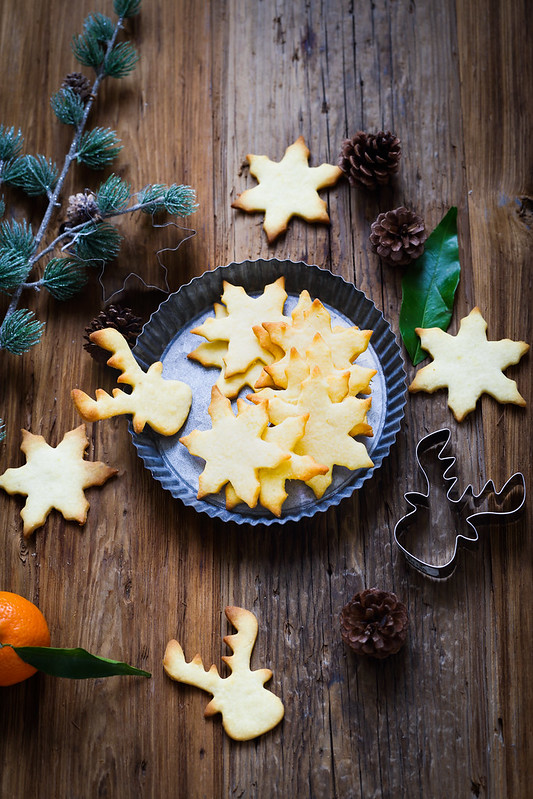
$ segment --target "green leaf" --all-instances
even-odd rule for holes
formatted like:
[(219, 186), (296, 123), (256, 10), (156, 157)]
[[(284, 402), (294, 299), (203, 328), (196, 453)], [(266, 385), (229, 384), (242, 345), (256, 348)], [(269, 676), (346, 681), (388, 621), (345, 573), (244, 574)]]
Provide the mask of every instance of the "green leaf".
[(128, 42), (121, 42), (114, 47), (106, 57), (104, 63), (104, 75), (118, 79), (125, 77), (133, 71), (138, 61), (138, 55), (133, 45)]
[(114, 0), (114, 10), (117, 16), (126, 18), (134, 16), (140, 12), (141, 6), (141, 0)]
[(455, 292), (460, 278), (460, 269), (457, 230), (457, 208), (452, 206), (427, 240), (423, 255), (407, 269), (402, 280), (402, 302), (399, 321), (400, 333), (414, 366), (427, 356), (420, 344), (420, 340), (415, 331), (416, 327), (425, 328), (438, 327), (446, 331), (452, 316)]
[(50, 101), (54, 112), (59, 121), (65, 124), (76, 126), (81, 122), (84, 114), (84, 104), (80, 96), (69, 87), (66, 87), (53, 94)]
[(81, 648), (26, 647), (12, 646), (14, 650), (21, 659), (40, 671), (53, 676), (74, 679), (100, 678), (118, 675), (131, 675), (151, 677), (149, 672), (133, 667), (128, 664), (94, 655)]
[(118, 145), (120, 141), (114, 131), (108, 128), (98, 127), (90, 131), (85, 132), (82, 137), (77, 155), (77, 160), (92, 169), (98, 170), (103, 168), (109, 163), (116, 158), (123, 147)]
[(0, 328), (0, 348), (11, 352), (15, 354), (21, 354), (27, 351), (40, 340), (43, 326), (45, 324), (33, 319), (34, 315), (32, 311), (20, 309), (15, 311), (5, 318)]
[(61, 301), (69, 299), (79, 292), (87, 282), (87, 276), (84, 267), (77, 259), (70, 257), (64, 258), (54, 258), (49, 261), (45, 269), (42, 280), (42, 284), (49, 292), (53, 297)]

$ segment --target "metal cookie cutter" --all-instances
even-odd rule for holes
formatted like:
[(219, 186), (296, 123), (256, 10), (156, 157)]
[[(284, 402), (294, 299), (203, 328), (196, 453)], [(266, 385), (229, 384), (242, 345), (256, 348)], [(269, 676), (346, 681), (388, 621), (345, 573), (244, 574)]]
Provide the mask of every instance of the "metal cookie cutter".
[[(444, 456), (443, 453), (450, 439), (450, 430), (445, 428), (430, 433), (419, 441), (416, 450), (417, 463), (426, 480), (427, 493), (409, 492), (404, 495), (407, 502), (413, 509), (396, 523), (394, 530), (394, 538), (400, 550), (410, 564), (424, 575), (435, 578), (446, 578), (452, 574), (456, 566), (459, 547), (475, 549), (479, 542), (478, 528), (499, 518), (505, 523), (516, 520), (525, 506), (526, 490), (524, 475), (518, 471), (510, 477), (498, 493), (493, 482), (489, 479), (479, 494), (475, 494), (472, 485), (468, 485), (462, 494), (457, 499), (452, 495), (458, 478), (450, 473), (455, 465), (457, 459), (452, 456)], [(431, 519), (430, 497), (432, 485), (422, 460), (429, 451), (439, 447), (436, 462), (441, 471), (442, 485), (449, 508), (470, 534), (466, 535), (455, 528), (455, 542), (452, 556), (443, 566), (429, 563), (416, 556), (401, 543), (409, 529), (417, 525), (417, 514), (424, 513)], [(517, 489), (508, 508), (475, 511), (488, 497), (492, 497), (494, 504), (501, 506), (515, 488)]]

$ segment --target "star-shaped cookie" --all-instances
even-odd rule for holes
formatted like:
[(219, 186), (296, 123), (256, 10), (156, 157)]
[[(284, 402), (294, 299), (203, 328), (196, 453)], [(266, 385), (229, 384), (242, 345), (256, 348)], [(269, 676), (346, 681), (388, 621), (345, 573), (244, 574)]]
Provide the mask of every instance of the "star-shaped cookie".
[(502, 371), (518, 361), (529, 350), (529, 345), (522, 341), (516, 342), (509, 339), (489, 341), (486, 334), (487, 324), (481, 314), (479, 308), (475, 307), (468, 316), (462, 319), (456, 337), (436, 328), (416, 328), (416, 332), (420, 337), (422, 346), (434, 358), (432, 362), (418, 371), (409, 388), (410, 392), (424, 391), (431, 393), (441, 388), (448, 388), (448, 405), (459, 423), (475, 408), (478, 398), (486, 392), (501, 403), (512, 403), (523, 406), (527, 403), (517, 390), (516, 382), (506, 377)]
[(253, 327), (267, 320), (280, 321), (286, 318), (283, 314), (283, 308), (287, 295), (284, 286), (284, 276), (265, 286), (263, 293), (256, 297), (248, 295), (242, 286), (236, 286), (226, 281), (222, 282), (224, 290), (221, 298), (228, 314), (224, 316), (219, 312), (215, 317), (209, 317), (199, 326), (191, 331), (206, 338), (209, 342), (222, 341), (227, 342), (227, 351), (222, 356), (225, 367), (224, 376), (228, 378), (245, 371), (258, 360), (270, 364), (273, 355), (262, 347), (254, 332)]
[(36, 529), (43, 525), (50, 511), (54, 508), (61, 512), (65, 519), (77, 521), (81, 525), (85, 523), (89, 507), (89, 503), (84, 494), (84, 489), (92, 486), (101, 485), (110, 477), (116, 474), (117, 470), (101, 462), (92, 462), (84, 460), (84, 453), (89, 443), (85, 430), (85, 425), (81, 425), (75, 429), (67, 432), (57, 447), (51, 447), (42, 436), (22, 430), (22, 440), (21, 449), (26, 457), (27, 463), (20, 467), (7, 469), (0, 477), (0, 486), (10, 494), (20, 494), (28, 496), (21, 514), (24, 524), (23, 533), (26, 538)]
[[(228, 341), (221, 339), (216, 339), (212, 341), (205, 341), (188, 354), (189, 359), (196, 361), (206, 367), (215, 367), (221, 369), (215, 383), (223, 394), (230, 399), (236, 398), (244, 385), (253, 388), (263, 370), (265, 363), (269, 363), (275, 360), (275, 355), (263, 347), (261, 358), (251, 363), (245, 371), (226, 377), (225, 373), (226, 367), (224, 360), (228, 351)], [(220, 303), (214, 303), (215, 319), (227, 318), (228, 314), (225, 306)], [(267, 338), (266, 330), (261, 329)], [(259, 345), (263, 346), (260, 340)], [(270, 345), (270, 339), (267, 343)]]
[(310, 152), (305, 144), (304, 137), (300, 136), (294, 143), (287, 148), (281, 162), (273, 162), (265, 155), (247, 154), (251, 174), (258, 180), (258, 185), (245, 191), (232, 203), (232, 207), (249, 212), (265, 212), (263, 227), (271, 244), (286, 229), (292, 216), (299, 216), (309, 222), (330, 223), (326, 203), (318, 196), (318, 190), (335, 184), (342, 174), (340, 167), (324, 163), (316, 167), (309, 167), (308, 161)]
[[(327, 473), (328, 467), (317, 464), (313, 458), (307, 455), (298, 455), (293, 451), (297, 442), (303, 437), (308, 416), (288, 416), (281, 424), (269, 427), (265, 431), (264, 440), (276, 444), (290, 452), (290, 459), (282, 461), (278, 466), (272, 469), (260, 469), (258, 476), (261, 486), (259, 498), (259, 502), (276, 516), (280, 517), (283, 504), (288, 495), (285, 486), (286, 480), (301, 480), (305, 482), (318, 475)], [(231, 484), (226, 484), (226, 506), (230, 511), (241, 502)]]
[(199, 478), (198, 498), (216, 493), (229, 481), (237, 494), (250, 507), (256, 506), (260, 490), (258, 471), (263, 468), (276, 468), (282, 461), (290, 459), (290, 453), (282, 449), (276, 444), (262, 440), (262, 436), (268, 424), (268, 415), (265, 405), (255, 405), (247, 403), (241, 399), (237, 400), (237, 416), (233, 412), (230, 400), (223, 396), (217, 386), (213, 386), (209, 411), (212, 422), (212, 430), (195, 430), (179, 440), (192, 454), (205, 459), (205, 467)]
[(303, 382), (309, 377), (314, 367), (318, 367), (328, 386), (328, 394), (332, 402), (340, 402), (349, 392), (349, 370), (324, 369), (309, 357), (303, 357), (296, 349), (292, 348), (285, 373), (286, 379), (286, 388), (266, 387), (256, 389), (254, 394), (247, 395), (247, 399), (256, 404), (274, 398), (278, 398), (288, 402), (297, 402), (301, 392)]
[[(317, 498), (321, 498), (325, 491), (331, 483), (333, 466), (340, 465), (353, 470), (372, 467), (373, 463), (364, 444), (353, 439), (353, 435), (371, 435), (371, 429), (367, 421), (367, 414), (372, 400), (346, 396), (341, 402), (332, 403), (328, 393), (328, 383), (321, 374), (318, 367), (314, 367), (312, 374), (304, 382), (297, 402), (290, 403), (278, 398), (272, 398), (267, 401), (269, 417), (274, 424), (280, 424), (286, 417), (309, 414), (304, 434), (293, 449), (298, 454), (312, 456), (317, 463), (326, 465), (328, 470), (327, 474), (314, 476), (306, 482), (313, 490)], [(348, 374), (346, 374), (346, 394), (348, 389)]]
[[(266, 366), (263, 373), (268, 380), (263, 380), (263, 374), (255, 385), (259, 388), (268, 383), (269, 376), (277, 387), (286, 387), (287, 381), (286, 372), (290, 358), (290, 352), (293, 347), (303, 356), (317, 342), (316, 333), (320, 334), (321, 339), (331, 352), (331, 360), (334, 367), (341, 370), (349, 369), (356, 358), (367, 349), (372, 330), (361, 330), (355, 326), (343, 328), (332, 328), (331, 317), (327, 309), (319, 299), (315, 299), (309, 306), (299, 310), (299, 305), (292, 314), (291, 320), (269, 321), (263, 323), (263, 327), (268, 333), (272, 342), (284, 353), (283, 357)], [(360, 379), (354, 375), (354, 385)]]

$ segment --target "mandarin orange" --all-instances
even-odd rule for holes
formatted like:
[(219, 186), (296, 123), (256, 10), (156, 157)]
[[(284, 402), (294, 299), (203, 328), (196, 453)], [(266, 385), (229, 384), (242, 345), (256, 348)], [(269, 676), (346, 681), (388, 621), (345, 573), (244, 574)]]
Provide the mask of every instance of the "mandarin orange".
[[(50, 646), (50, 635), (47, 623), (42, 613), (32, 602), (17, 594), (6, 591), (0, 591), (0, 643), (16, 646)], [(37, 670), (22, 660), (10, 646), (3, 646), (0, 650), (0, 686), (9, 686), (20, 682), (32, 676)]]

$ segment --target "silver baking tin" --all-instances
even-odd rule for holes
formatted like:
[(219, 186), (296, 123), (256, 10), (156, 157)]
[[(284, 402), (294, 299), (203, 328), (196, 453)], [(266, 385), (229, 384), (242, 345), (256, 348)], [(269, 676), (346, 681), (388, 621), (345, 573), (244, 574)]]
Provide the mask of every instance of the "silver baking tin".
[[(400, 348), (388, 323), (370, 300), (352, 284), (324, 269), (301, 262), (259, 259), (221, 266), (193, 279), (165, 300), (144, 327), (133, 351), (136, 358), (145, 369), (155, 361), (162, 360), (164, 378), (183, 380), (193, 388), (193, 400), (188, 419), (178, 434), (168, 437), (157, 434), (147, 425), (141, 434), (135, 434), (130, 426), (133, 442), (146, 468), (175, 497), (212, 517), (241, 524), (266, 525), (296, 522), (336, 505), (362, 486), (374, 473), (388, 454), (400, 428), (406, 400), (406, 379)], [(197, 499), (198, 479), (205, 463), (190, 454), (178, 439), (195, 429), (208, 429), (211, 425), (207, 410), (210, 402), (211, 388), (218, 375), (218, 369), (207, 369), (186, 356), (205, 340), (190, 331), (213, 314), (213, 304), (221, 299), (224, 281), (243, 286), (248, 294), (260, 293), (281, 275), (285, 275), (285, 286), (288, 296), (284, 313), (289, 314), (303, 289), (307, 289), (313, 299), (318, 297), (330, 312), (333, 324), (356, 325), (360, 328), (373, 330), (369, 347), (356, 362), (379, 370), (371, 383), (372, 407), (367, 419), (375, 431), (372, 438), (362, 438), (374, 463), (374, 468), (353, 471), (335, 465), (331, 485), (319, 501), (309, 487), (298, 481), (289, 481), (286, 486), (289, 494), (279, 519), (261, 506), (251, 509), (244, 504), (229, 512), (225, 507), (224, 490), (201, 500)], [(238, 453), (228, 453), (228, 457), (238, 457)], [(241, 394), (251, 393), (246, 387)]]

